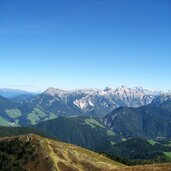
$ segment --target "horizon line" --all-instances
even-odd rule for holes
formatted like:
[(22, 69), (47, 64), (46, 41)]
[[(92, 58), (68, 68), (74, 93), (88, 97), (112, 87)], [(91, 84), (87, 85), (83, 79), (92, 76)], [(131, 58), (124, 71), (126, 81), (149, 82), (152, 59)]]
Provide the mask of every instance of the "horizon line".
[(109, 86), (107, 86), (103, 88), (102, 87), (100, 88), (94, 87), (90, 87), (74, 88), (64, 88), (53, 86), (49, 86), (46, 88), (41, 88), (33, 89), (35, 88), (31, 89), (33, 88), (29, 89), (30, 88), (26, 89), (21, 87), (17, 87), (13, 86), (15, 87), (10, 86), (4, 87), (0, 87), (0, 90), (16, 90), (23, 91), (31, 93), (41, 93), (51, 88), (67, 91), (82, 90), (105, 90), (107, 88), (115, 90), (119, 88), (123, 88), (122, 87), (133, 89), (138, 88), (142, 89), (141, 88), (145, 90), (156, 92), (167, 92), (171, 91), (170, 89), (166, 90), (158, 89), (154, 89), (146, 88), (142, 86), (128, 86), (123, 85), (115, 87)]

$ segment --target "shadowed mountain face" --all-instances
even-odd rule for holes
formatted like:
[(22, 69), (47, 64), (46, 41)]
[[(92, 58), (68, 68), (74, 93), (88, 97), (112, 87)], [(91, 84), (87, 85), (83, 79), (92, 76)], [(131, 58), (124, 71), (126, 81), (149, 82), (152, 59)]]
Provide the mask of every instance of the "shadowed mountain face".
[(157, 97), (156, 97), (151, 104), (152, 105), (160, 108), (171, 112), (171, 95), (162, 95)]
[(161, 103), (153, 103), (149, 105), (137, 108), (122, 107), (115, 110), (104, 118), (104, 122), (107, 127), (111, 129), (116, 133), (120, 133), (126, 137), (142, 136), (145, 137), (149, 138), (164, 137), (171, 137), (171, 101), (169, 100), (168, 100)]
[(10, 100), (10, 99), (0, 96), (0, 111), (1, 113), (5, 110), (9, 108), (16, 108), (17, 104), (16, 102)]
[(15, 136), (29, 134), (36, 134), (42, 136), (48, 136), (46, 135), (42, 132), (30, 127), (6, 127), (0, 126), (0, 137), (6, 137)]
[(147, 140), (143, 138), (139, 137), (135, 138), (132, 138), (115, 144), (107, 150), (105, 151), (111, 158), (115, 160), (118, 158), (118, 162), (119, 161), (127, 165), (137, 165), (155, 163), (170, 163), (171, 161), (171, 159), (169, 155), (171, 154), (171, 148), (169, 144), (165, 143), (161, 143), (160, 141), (156, 140)]
[(91, 149), (91, 150), (100, 151), (98, 152), (103, 151), (111, 145), (111, 141), (117, 141), (121, 140), (121, 138), (115, 135), (115, 133), (105, 127), (99, 120), (92, 117), (85, 116), (83, 117), (62, 117), (62, 116), (55, 119), (43, 122), (33, 127), (47, 134), (48, 135), (53, 137), (61, 141), (74, 144)]
[(30, 134), (28, 135), (8, 138), (4, 138), (0, 140), (0, 170), (7, 171), (5, 170), (24, 171), (53, 171), (57, 170), (62, 171), (104, 171), (113, 170), (117, 168), (121, 168), (125, 166), (98, 154), (82, 148), (76, 146), (55, 141)]
[(160, 105), (164, 103), (165, 102), (171, 101), (171, 94), (170, 93), (168, 94), (162, 94), (158, 96), (156, 96), (154, 100), (152, 102), (153, 105)]

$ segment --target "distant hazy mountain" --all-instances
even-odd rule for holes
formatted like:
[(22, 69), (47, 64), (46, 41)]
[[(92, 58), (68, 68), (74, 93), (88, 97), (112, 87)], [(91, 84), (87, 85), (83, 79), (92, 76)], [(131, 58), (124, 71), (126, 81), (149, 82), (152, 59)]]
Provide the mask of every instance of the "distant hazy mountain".
[(11, 98), (9, 98), (15, 101), (21, 102), (25, 101), (29, 101), (31, 99), (36, 95), (34, 94), (23, 94), (15, 96)]
[(32, 99), (31, 101), (36, 104), (41, 106), (44, 109), (54, 113), (57, 115), (80, 114), (86, 114), (100, 116), (102, 117), (109, 113), (115, 109), (121, 106), (135, 107), (139, 107), (145, 105), (150, 104), (156, 96), (156, 93), (158, 96), (158, 92), (155, 92), (151, 91), (141, 88), (135, 87), (137, 88), (127, 88), (123, 86), (122, 87), (115, 89), (107, 88), (102, 90), (98, 89), (84, 89), (68, 91), (52, 88), (47, 89), (44, 93), (40, 94)]
[(21, 95), (28, 95), (33, 94), (31, 95), (36, 95), (36, 93), (29, 92), (21, 90), (16, 89), (12, 89), (4, 88), (2, 89), (1, 87), (0, 92), (0, 96), (7, 97), (5, 98), (10, 98)]

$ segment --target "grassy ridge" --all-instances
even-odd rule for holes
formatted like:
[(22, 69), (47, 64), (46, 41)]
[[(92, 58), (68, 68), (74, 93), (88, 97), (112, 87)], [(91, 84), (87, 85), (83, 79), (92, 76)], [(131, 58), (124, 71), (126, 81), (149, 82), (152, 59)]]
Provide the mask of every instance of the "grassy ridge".
[(0, 140), (0, 170), (7, 171), (27, 171), (31, 170), (38, 171), (52, 171), (57, 170), (62, 171), (66, 170), (71, 171), (87, 171), (91, 170), (94, 171), (113, 170), (119, 168), (123, 168), (124, 165), (114, 161), (110, 160), (110, 159), (91, 151), (72, 145), (59, 142), (49, 139), (40, 137), (40, 136), (30, 134), (28, 135), (6, 138)]

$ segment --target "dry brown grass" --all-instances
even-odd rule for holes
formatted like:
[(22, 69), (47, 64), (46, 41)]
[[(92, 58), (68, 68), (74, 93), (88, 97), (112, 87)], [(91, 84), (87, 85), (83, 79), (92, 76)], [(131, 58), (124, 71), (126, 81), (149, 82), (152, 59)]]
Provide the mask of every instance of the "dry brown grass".
[[(24, 143), (28, 142), (28, 141), (32, 143), (32, 145), (36, 147), (36, 149), (37, 157), (33, 160), (29, 160), (25, 163), (23, 163), (23, 167), (28, 170), (31, 171), (171, 171), (171, 164), (152, 165), (138, 166), (129, 167), (109, 159), (103, 156), (96, 153), (80, 147), (73, 145), (55, 141), (50, 139), (40, 137), (40, 136), (30, 134), (28, 135), (18, 136), (17, 138), (23, 142)], [(9, 140), (13, 138), (14, 137), (10, 138), (3, 138), (3, 140), (5, 139)]]
[(156, 164), (152, 165), (148, 165), (140, 166), (135, 166), (127, 167), (120, 169), (122, 168), (113, 170), (116, 171), (171, 171), (171, 164)]
[(36, 155), (37, 157), (33, 160), (29, 160), (26, 162), (22, 164), (24, 168), (30, 171), (105, 171), (113, 169), (125, 167), (121, 164), (96, 153), (80, 147), (73, 145), (55, 141), (50, 139), (44, 138), (41, 137), (36, 135), (28, 134), (29, 135), (17, 136), (18, 137), (4, 138), (5, 139), (10, 140), (14, 138), (17, 138), (24, 143), (31, 142), (32, 146), (36, 147)]

